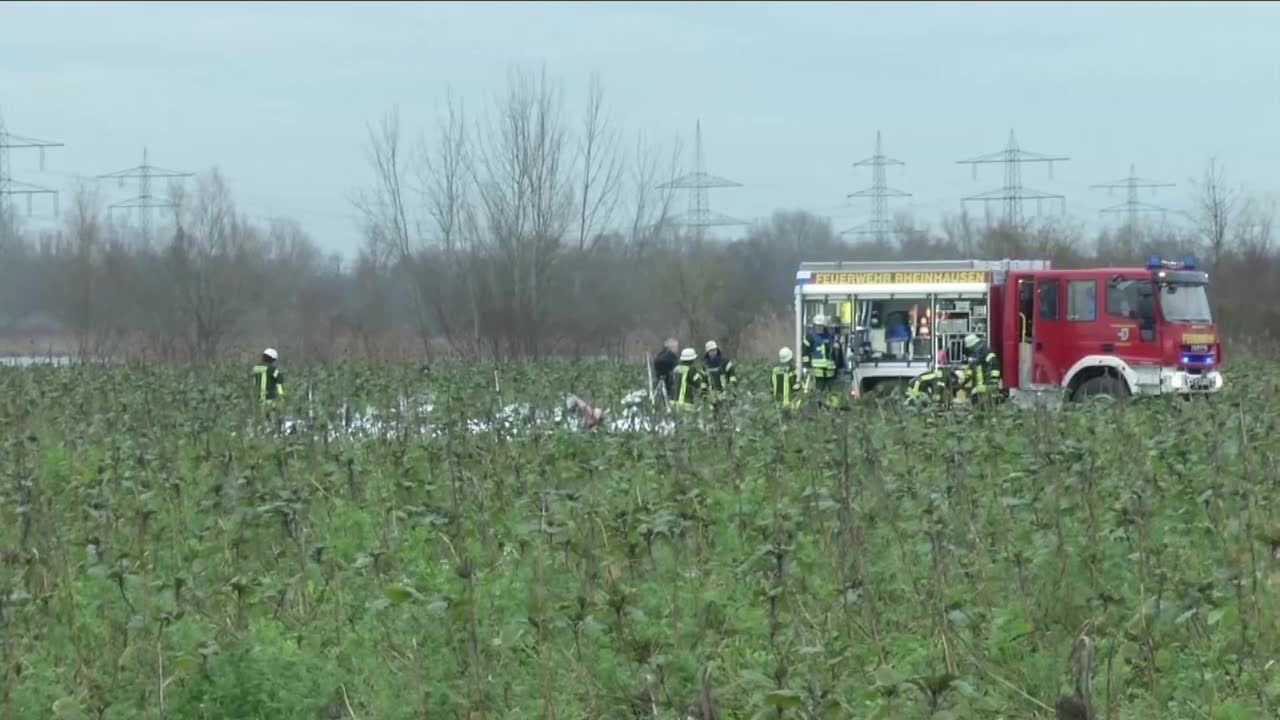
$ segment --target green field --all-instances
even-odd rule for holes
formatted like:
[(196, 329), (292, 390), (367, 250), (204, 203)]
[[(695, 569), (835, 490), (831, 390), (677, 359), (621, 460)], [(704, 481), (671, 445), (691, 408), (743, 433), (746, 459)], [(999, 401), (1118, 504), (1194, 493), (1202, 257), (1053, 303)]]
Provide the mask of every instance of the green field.
[[(868, 401), (841, 412), (813, 410), (785, 417), (760, 396), (746, 396), (721, 417), (682, 417), (677, 432), (576, 432), (551, 424), (468, 431), (513, 403), (556, 409), (565, 390), (615, 405), (642, 375), (638, 368), (554, 367), (503, 370), (498, 396), (491, 372), (346, 367), (289, 374), (290, 415), (311, 418), (306, 428), (282, 438), (257, 423), (246, 369), (0, 368), (0, 611), (3, 621), (1, 718), (525, 719), (530, 718), (1046, 718), (1071, 684), (1069, 652), (1080, 633), (1093, 640), (1092, 697), (1098, 718), (1269, 718), (1280, 708), (1280, 608), (1271, 580), (1280, 538), (1276, 367), (1238, 364), (1228, 370), (1228, 389), (1213, 401), (1158, 400), (1039, 413), (1004, 407), (985, 413), (919, 414)], [(341, 408), (386, 407), (379, 434), (335, 432), (361, 414)], [(763, 392), (766, 369), (753, 367), (743, 380)]]

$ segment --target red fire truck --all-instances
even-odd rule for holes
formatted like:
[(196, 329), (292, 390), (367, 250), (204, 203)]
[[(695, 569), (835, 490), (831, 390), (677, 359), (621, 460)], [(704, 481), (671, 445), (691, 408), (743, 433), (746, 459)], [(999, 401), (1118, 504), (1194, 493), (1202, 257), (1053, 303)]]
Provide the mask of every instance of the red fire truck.
[(802, 339), (821, 318), (836, 341), (841, 378), (846, 379), (854, 396), (887, 382), (899, 384), (940, 364), (963, 365), (963, 339), (968, 334), (978, 335), (1000, 356), (1004, 385), (1012, 395), (1060, 393), (1067, 399), (1167, 394), (1208, 394), (1222, 389), (1222, 352), (1206, 293), (1208, 278), (1190, 258), (1175, 263), (1152, 256), (1143, 267), (1057, 270), (1044, 260), (960, 261), (888, 263), (803, 263), (797, 273), (795, 293), (795, 357), (800, 368)]

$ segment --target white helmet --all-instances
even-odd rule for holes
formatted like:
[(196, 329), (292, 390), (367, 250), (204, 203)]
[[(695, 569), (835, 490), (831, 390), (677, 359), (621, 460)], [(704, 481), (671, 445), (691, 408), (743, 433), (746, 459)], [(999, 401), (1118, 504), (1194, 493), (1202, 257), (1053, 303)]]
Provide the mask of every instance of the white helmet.
[(713, 340), (709, 340), (705, 345), (705, 352), (710, 352), (718, 349), (718, 344)]
[(782, 347), (778, 354), (779, 362), (784, 364), (789, 363), (793, 360), (793, 351), (788, 347)]
[(980, 341), (976, 334), (968, 334), (964, 339), (964, 348), (971, 350), (977, 347)]
[(263, 355), (273, 360), (278, 360), (278, 354), (276, 350), (272, 348), (268, 348), (263, 351)]
[(693, 361), (697, 359), (696, 351), (692, 348), (686, 348), (681, 351), (680, 358), (681, 361)]
[(813, 322), (814, 326), (825, 327), (827, 323), (826, 317), (822, 314), (818, 314), (813, 318)]

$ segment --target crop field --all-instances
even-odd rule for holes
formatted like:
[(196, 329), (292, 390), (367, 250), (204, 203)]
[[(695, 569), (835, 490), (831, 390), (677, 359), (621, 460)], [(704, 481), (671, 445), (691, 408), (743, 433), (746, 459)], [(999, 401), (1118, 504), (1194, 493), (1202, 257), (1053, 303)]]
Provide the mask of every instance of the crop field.
[(785, 414), (768, 402), (766, 368), (744, 369), (746, 393), (723, 411), (586, 430), (556, 417), (567, 391), (611, 407), (615, 419), (643, 372), (637, 368), (551, 366), (503, 369), (496, 392), (492, 370), (338, 367), (288, 373), (290, 433), (259, 417), (246, 368), (0, 368), (0, 719), (160, 718), (298, 720), (490, 719), (1051, 718), (1058, 698), (1083, 683), (1098, 719), (1274, 718), (1280, 705), (1280, 562), (1278, 374), (1272, 365), (1236, 364), (1222, 396), (1209, 401), (1155, 400), (1064, 409), (912, 412), (885, 401)]

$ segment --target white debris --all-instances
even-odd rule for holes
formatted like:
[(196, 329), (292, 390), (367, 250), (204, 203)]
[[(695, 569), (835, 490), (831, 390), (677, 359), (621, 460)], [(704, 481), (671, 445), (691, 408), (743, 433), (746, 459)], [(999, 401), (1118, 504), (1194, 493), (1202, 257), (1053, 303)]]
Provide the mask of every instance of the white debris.
[(643, 390), (634, 390), (623, 395), (618, 411), (595, 405), (572, 393), (566, 394), (559, 405), (548, 408), (538, 408), (527, 402), (509, 403), (489, 417), (479, 416), (465, 419), (459, 426), (437, 416), (437, 407), (429, 397), (399, 397), (391, 409), (369, 406), (359, 411), (345, 404), (327, 423), (314, 419), (287, 417), (282, 422), (282, 430), (288, 434), (324, 431), (330, 439), (387, 439), (407, 434), (437, 438), (449, 432), (460, 430), (469, 434), (501, 433), (510, 436), (530, 431), (567, 431), (640, 432), (667, 435), (675, 431), (676, 423), (667, 407), (649, 405), (648, 394)]

